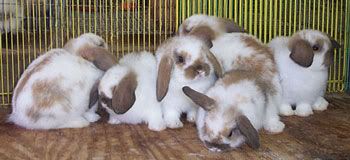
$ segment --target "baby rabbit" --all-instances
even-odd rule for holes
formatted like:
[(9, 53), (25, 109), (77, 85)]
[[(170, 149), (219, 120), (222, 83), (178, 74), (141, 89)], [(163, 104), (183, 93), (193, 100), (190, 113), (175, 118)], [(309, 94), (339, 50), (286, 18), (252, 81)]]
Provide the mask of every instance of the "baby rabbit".
[(9, 121), (28, 129), (43, 129), (66, 128), (78, 128), (88, 126), (90, 122), (97, 121), (100, 117), (95, 112), (97, 105), (97, 97), (91, 97), (91, 91), (94, 85), (103, 74), (104, 67), (114, 65), (109, 63), (115, 63), (115, 59), (110, 60), (111, 56), (107, 50), (107, 46), (102, 38), (93, 34), (84, 34), (77, 38), (69, 41), (64, 47), (66, 49), (53, 49), (42, 55), (33, 61), (24, 72), (17, 85), (14, 91), (12, 102), (13, 110), (9, 117)]
[(212, 39), (216, 39), (213, 37), (217, 37), (221, 35), (226, 33), (239, 32), (244, 32), (244, 29), (237, 24), (232, 21), (228, 19), (215, 17), (216, 16), (212, 16), (197, 14), (198, 15), (193, 15), (184, 20), (182, 24), (180, 25), (178, 33), (181, 36), (189, 34), (194, 29), (205, 26), (205, 27), (209, 27), (213, 32), (214, 33)]
[(220, 64), (209, 50), (208, 45), (202, 40), (193, 36), (183, 36), (179, 37), (178, 36), (167, 39), (162, 45), (161, 43), (156, 52), (157, 66), (158, 70), (156, 86), (157, 91), (156, 93), (158, 102), (161, 100), (163, 116), (167, 127), (174, 128), (182, 127), (183, 125), (180, 120), (180, 116), (183, 112), (187, 113), (187, 120), (193, 122), (195, 121), (197, 109), (197, 106), (186, 97), (182, 91), (182, 86), (189, 86), (201, 92), (205, 91), (216, 81), (216, 76), (221, 76), (222, 73)]
[[(290, 115), (307, 116), (313, 114), (312, 109), (321, 111), (327, 109), (328, 103), (323, 97), (327, 86), (328, 73), (328, 69), (331, 63), (334, 49), (339, 47), (339, 45), (336, 41), (332, 40), (325, 34), (319, 31), (313, 30), (301, 30), (293, 35), (292, 37), (278, 37), (272, 40), (269, 44), (273, 51), (280, 76), (280, 83), (282, 84), (283, 94), (283, 103), (280, 107), (280, 114), (288, 116)], [(292, 108), (292, 105), (296, 106), (295, 112)]]
[(118, 65), (116, 65), (109, 69), (100, 81), (99, 89), (100, 101), (103, 107), (106, 109), (110, 116), (108, 122), (111, 124), (128, 123), (135, 124), (144, 122), (148, 123), (148, 128), (155, 131), (160, 131), (166, 128), (166, 126), (162, 117), (162, 112), (160, 102), (157, 101), (156, 96), (156, 81), (157, 71), (156, 60), (153, 54), (148, 52), (143, 52), (139, 53), (131, 53), (126, 55), (120, 60)]
[[(209, 149), (213, 151), (220, 151), (240, 146), (245, 141), (253, 148), (259, 148), (259, 138), (256, 130), (263, 128), (272, 133), (278, 133), (283, 131), (285, 125), (279, 119), (277, 107), (280, 103), (281, 88), (278, 79), (278, 74), (271, 50), (257, 39), (253, 36), (243, 33), (228, 33), (216, 38), (213, 42), (213, 46), (211, 50), (221, 62), (226, 73), (224, 77), (216, 82), (215, 85), (206, 92), (206, 96), (188, 87), (183, 88), (184, 93), (191, 98), (194, 102), (203, 108), (198, 110), (197, 123), (197, 127), (200, 139), (204, 142)], [(202, 34), (210, 33), (210, 29)]]

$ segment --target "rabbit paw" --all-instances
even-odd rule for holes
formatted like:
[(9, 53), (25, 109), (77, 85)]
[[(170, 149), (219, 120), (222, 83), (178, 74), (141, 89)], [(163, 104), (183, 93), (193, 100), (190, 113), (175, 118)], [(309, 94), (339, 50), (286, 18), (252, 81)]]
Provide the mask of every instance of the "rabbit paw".
[(310, 104), (303, 103), (298, 105), (297, 106), (295, 111), (296, 115), (303, 117), (306, 117), (312, 114), (313, 114), (312, 108)]
[(321, 111), (326, 110), (329, 104), (329, 102), (325, 99), (323, 97), (319, 97), (316, 101), (313, 106), (313, 109), (316, 110)]
[(292, 110), (292, 106), (289, 104), (282, 104), (280, 107), (280, 115), (286, 116), (290, 116), (295, 114), (293, 108)]
[(148, 124), (148, 128), (151, 130), (156, 131), (161, 131), (167, 128), (166, 127), (166, 126), (164, 122), (153, 122), (152, 124), (152, 122)]
[(176, 119), (178, 120), (166, 120), (166, 126), (173, 129), (178, 128), (179, 128), (183, 127), (183, 123), (179, 120), (181, 119)]
[(266, 130), (271, 133), (274, 134), (282, 132), (285, 127), (285, 124), (282, 122), (278, 120), (273, 120), (275, 121), (270, 121), (266, 123), (264, 127), (265, 129)]
[(187, 113), (187, 121), (190, 122), (195, 122), (196, 120), (196, 114), (197, 114), (196, 110), (192, 111), (191, 111)]
[(84, 113), (85, 120), (86, 119), (90, 122), (94, 122), (98, 121), (101, 117), (97, 114), (93, 112), (88, 112)]
[(91, 123), (82, 117), (80, 118), (78, 118), (67, 121), (64, 125), (63, 125), (58, 128), (81, 128), (86, 127)]
[(120, 124), (121, 123), (118, 118), (114, 117), (110, 117), (108, 121), (109, 124)]

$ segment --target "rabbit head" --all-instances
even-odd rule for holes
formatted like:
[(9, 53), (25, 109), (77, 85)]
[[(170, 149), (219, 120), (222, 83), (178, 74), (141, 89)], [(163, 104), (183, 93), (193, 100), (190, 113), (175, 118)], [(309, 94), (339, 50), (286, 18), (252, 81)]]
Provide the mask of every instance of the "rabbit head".
[(101, 37), (96, 35), (92, 33), (85, 33), (78, 37), (70, 40), (65, 44), (64, 49), (73, 54), (75, 54), (89, 61), (93, 62), (96, 67), (104, 71), (105, 71), (115, 64), (116, 64), (116, 60), (114, 56), (106, 49), (108, 49), (108, 45), (106, 43)]
[(189, 34), (194, 29), (198, 27), (207, 27), (211, 29), (215, 35), (216, 36), (218, 36), (224, 33), (240, 32), (244, 32), (243, 28), (238, 25), (232, 21), (228, 19), (215, 17), (216, 16), (200, 15), (193, 15), (185, 20), (180, 26), (179, 29), (179, 34), (180, 36)]
[(164, 98), (167, 93), (170, 81), (172, 78), (176, 84), (176, 82), (181, 83), (190, 83), (203, 80), (208, 78), (215, 74), (219, 77), (223, 74), (219, 63), (215, 57), (209, 50), (208, 46), (205, 42), (198, 38), (194, 36), (178, 36), (169, 39), (160, 46), (159, 47), (156, 53), (158, 64), (157, 89), (157, 98), (159, 102)]
[(317, 70), (323, 70), (329, 67), (333, 60), (333, 52), (335, 48), (340, 48), (339, 44), (324, 33), (316, 30), (303, 30), (294, 34), (291, 38), (288, 44), (288, 47), (290, 51), (290, 57), (294, 62), (302, 67), (309, 68)]
[(224, 151), (233, 149), (238, 147), (245, 142), (251, 147), (255, 149), (259, 148), (260, 145), (258, 132), (251, 123), (249, 119), (244, 115), (235, 107), (229, 104), (226, 104), (218, 100), (214, 97), (212, 98), (204, 94), (198, 92), (186, 86), (187, 87), (183, 87), (183, 92), (195, 103), (200, 106), (202, 110), (206, 113), (201, 115), (205, 117), (198, 117), (197, 121), (202, 120), (205, 122), (201, 124), (203, 125), (197, 123), (198, 130), (200, 138), (211, 151)]

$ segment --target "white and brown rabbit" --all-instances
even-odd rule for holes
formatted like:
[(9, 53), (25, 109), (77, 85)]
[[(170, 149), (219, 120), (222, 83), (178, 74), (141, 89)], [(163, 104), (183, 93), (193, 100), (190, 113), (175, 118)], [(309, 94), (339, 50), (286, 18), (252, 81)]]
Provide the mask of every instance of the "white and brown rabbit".
[[(280, 76), (280, 81), (282, 85), (283, 94), (282, 103), (280, 107), (280, 114), (287, 115), (309, 116), (313, 113), (312, 109), (321, 111), (327, 109), (328, 103), (323, 97), (326, 89), (328, 76), (328, 68), (332, 61), (334, 48), (339, 47), (339, 45), (336, 41), (332, 40), (325, 34), (316, 30), (302, 30), (297, 32), (291, 37), (278, 37), (272, 40), (269, 44), (274, 53), (275, 60), (277, 64)], [(296, 106), (295, 110), (291, 109), (294, 104)]]
[(163, 114), (166, 125), (170, 128), (176, 128), (184, 126), (180, 120), (181, 113), (187, 113), (187, 120), (193, 122), (195, 121), (197, 107), (191, 100), (186, 97), (182, 91), (182, 86), (189, 86), (199, 91), (204, 92), (215, 82), (217, 76), (221, 76), (222, 73), (220, 65), (209, 49), (207, 43), (201, 39), (194, 36), (178, 36), (167, 39), (163, 44), (161, 44), (156, 51), (157, 65), (158, 71), (156, 88), (157, 86), (157, 100), (161, 101)]
[[(222, 151), (240, 146), (243, 142), (247, 142), (252, 148), (259, 148), (259, 138), (256, 130), (263, 128), (271, 133), (278, 133), (283, 131), (285, 125), (280, 120), (277, 108), (280, 104), (281, 96), (281, 87), (278, 80), (278, 74), (276, 66), (274, 62), (272, 51), (255, 37), (244, 33), (226, 33), (214, 38), (211, 50), (221, 63), (226, 74), (223, 78), (217, 81), (215, 85), (206, 92), (206, 96), (195, 90), (187, 87), (182, 90), (196, 103), (203, 107), (198, 111), (197, 122), (197, 127), (200, 139), (204, 142), (209, 149), (213, 151)], [(212, 38), (214, 31), (209, 27), (204, 26), (193, 29), (189, 34), (196, 33), (202, 33), (200, 37), (208, 37)]]
[(90, 33), (86, 33), (77, 38), (71, 40), (65, 45), (64, 49), (53, 49), (42, 55), (33, 61), (24, 72), (17, 84), (12, 99), (12, 113), (10, 114), (9, 121), (28, 129), (44, 129), (67, 128), (78, 128), (88, 126), (90, 122), (97, 121), (100, 117), (95, 112), (97, 105), (97, 88), (96, 83), (101, 77), (106, 69), (116, 63), (115, 59), (108, 51), (104, 40), (100, 37)]
[(108, 123), (112, 124), (127, 123), (132, 124), (147, 123), (149, 129), (156, 131), (160, 131), (166, 128), (162, 115), (161, 103), (157, 101), (156, 94), (157, 63), (155, 57), (152, 53), (146, 51), (138, 53), (130, 53), (124, 56), (119, 62), (119, 63), (108, 70), (100, 81), (99, 92), (101, 105), (106, 109), (109, 114), (109, 119)]

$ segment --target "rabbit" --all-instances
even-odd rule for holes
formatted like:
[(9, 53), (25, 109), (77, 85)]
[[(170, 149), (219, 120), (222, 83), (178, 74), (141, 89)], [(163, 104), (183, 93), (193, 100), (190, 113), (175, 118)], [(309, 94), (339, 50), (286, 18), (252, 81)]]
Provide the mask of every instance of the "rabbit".
[[(319, 31), (306, 29), (307, 30), (302, 30), (295, 33), (290, 37), (279, 37), (275, 38), (269, 42), (269, 46), (273, 51), (280, 76), (280, 82), (282, 86), (282, 104), (279, 109), (281, 115), (290, 116), (290, 115), (307, 116), (313, 114), (313, 110), (317, 110), (322, 111), (327, 109), (328, 103), (324, 96), (327, 85), (328, 73), (328, 69), (331, 63), (334, 49), (340, 47), (338, 43), (335, 40), (331, 39), (325, 34)], [(291, 109), (294, 104), (296, 106), (295, 110)]]
[(7, 33), (9, 32), (16, 33), (16, 32), (21, 30), (21, 25), (24, 17), (23, 14), (23, 7), (19, 4), (21, 4), (20, 1), (14, 0), (3, 0), (1, 1), (0, 2), (0, 26), (0, 33)]
[(256, 73), (258, 77), (268, 83), (270, 87), (265, 93), (267, 98), (266, 103), (268, 112), (265, 120), (265, 124), (264, 128), (272, 133), (278, 133), (282, 132), (285, 126), (283, 122), (281, 122), (278, 113), (278, 109), (281, 104), (282, 92), (282, 88), (279, 82), (279, 76), (277, 71), (277, 67), (274, 61), (273, 53), (269, 47), (265, 45), (255, 37), (246, 33), (242, 33), (238, 32), (234, 33), (225, 33), (215, 37), (215, 31), (213, 31), (211, 27), (205, 26), (196, 27), (189, 32), (188, 35), (193, 35), (206, 40), (205, 42), (211, 46), (210, 50), (217, 59), (224, 73), (234, 70), (247, 70)]
[(168, 39), (158, 47), (156, 52), (157, 66), (158, 73), (157, 74), (156, 90), (157, 99), (161, 104), (163, 115), (163, 117), (167, 127), (172, 128), (179, 128), (183, 126), (183, 124), (180, 119), (181, 113), (187, 113), (187, 121), (194, 122), (196, 118), (196, 114), (198, 107), (188, 98), (184, 95), (181, 89), (184, 86), (189, 86), (199, 91), (204, 92), (216, 81), (217, 77), (221, 77), (222, 73), (221, 67), (214, 55), (209, 50), (208, 45), (204, 39), (195, 37), (194, 35), (189, 35), (187, 36), (176, 36)]
[[(245, 141), (253, 148), (259, 148), (259, 142), (257, 130), (263, 127), (267, 131), (274, 134), (282, 132), (285, 126), (280, 120), (278, 113), (278, 107), (281, 103), (282, 88), (279, 82), (279, 77), (273, 55), (271, 49), (253, 36), (245, 33), (226, 33), (212, 40), (212, 47), (210, 50), (216, 57), (222, 66), (225, 76), (217, 81), (214, 86), (209, 89), (205, 96), (195, 89), (189, 88), (183, 88), (184, 93), (192, 99), (197, 104), (202, 107), (198, 112), (196, 123), (200, 138), (211, 151), (221, 151), (237, 147)], [(202, 33), (201, 36), (208, 37), (214, 32), (208, 27), (199, 27), (190, 32)], [(201, 100), (204, 96), (206, 100)], [(199, 92), (202, 96), (198, 96)], [(222, 118), (226, 116), (230, 118)]]
[(195, 103), (200, 106), (197, 117), (196, 123), (198, 134), (200, 139), (210, 151), (217, 152), (226, 151), (240, 147), (245, 141), (251, 148), (255, 149), (259, 148), (260, 144), (258, 130), (269, 124), (265, 120), (269, 114), (266, 107), (267, 101), (266, 92), (272, 84), (260, 78), (257, 73), (252, 70), (232, 70), (225, 73), (224, 77), (216, 81), (215, 85), (208, 90), (205, 94), (198, 92), (187, 86), (183, 87), (183, 92)]
[(162, 116), (161, 104), (156, 100), (156, 78), (157, 74), (156, 65), (156, 60), (153, 54), (149, 52), (144, 51), (139, 53), (130, 53), (121, 58), (118, 64), (109, 69), (102, 78), (99, 85), (99, 90), (100, 102), (102, 106), (109, 114), (109, 119), (108, 123), (113, 124), (125, 123), (136, 124), (144, 122), (148, 124), (149, 130), (158, 131), (164, 130), (166, 126)]
[(97, 107), (97, 97), (91, 97), (96, 91), (92, 92), (93, 88), (97, 88), (96, 83), (102, 76), (104, 72), (100, 67), (105, 67), (105, 62), (111, 62), (109, 53), (106, 45), (103, 39), (93, 34), (88, 33), (69, 41), (64, 47), (64, 49), (53, 49), (35, 59), (24, 72), (16, 85), (12, 99), (12, 112), (9, 116), (8, 121), (25, 128), (30, 129), (48, 129), (71, 128), (79, 128), (88, 126), (90, 122), (95, 122), (101, 117), (95, 113)]
[(192, 30), (201, 27), (206, 26), (204, 27), (209, 27), (213, 32), (214, 33), (212, 39), (214, 39), (219, 36), (226, 33), (241, 32), (245, 32), (243, 28), (234, 22), (228, 19), (205, 15), (200, 14), (196, 14), (191, 16), (184, 20), (182, 24), (179, 27), (178, 34), (181, 36), (189, 34)]

